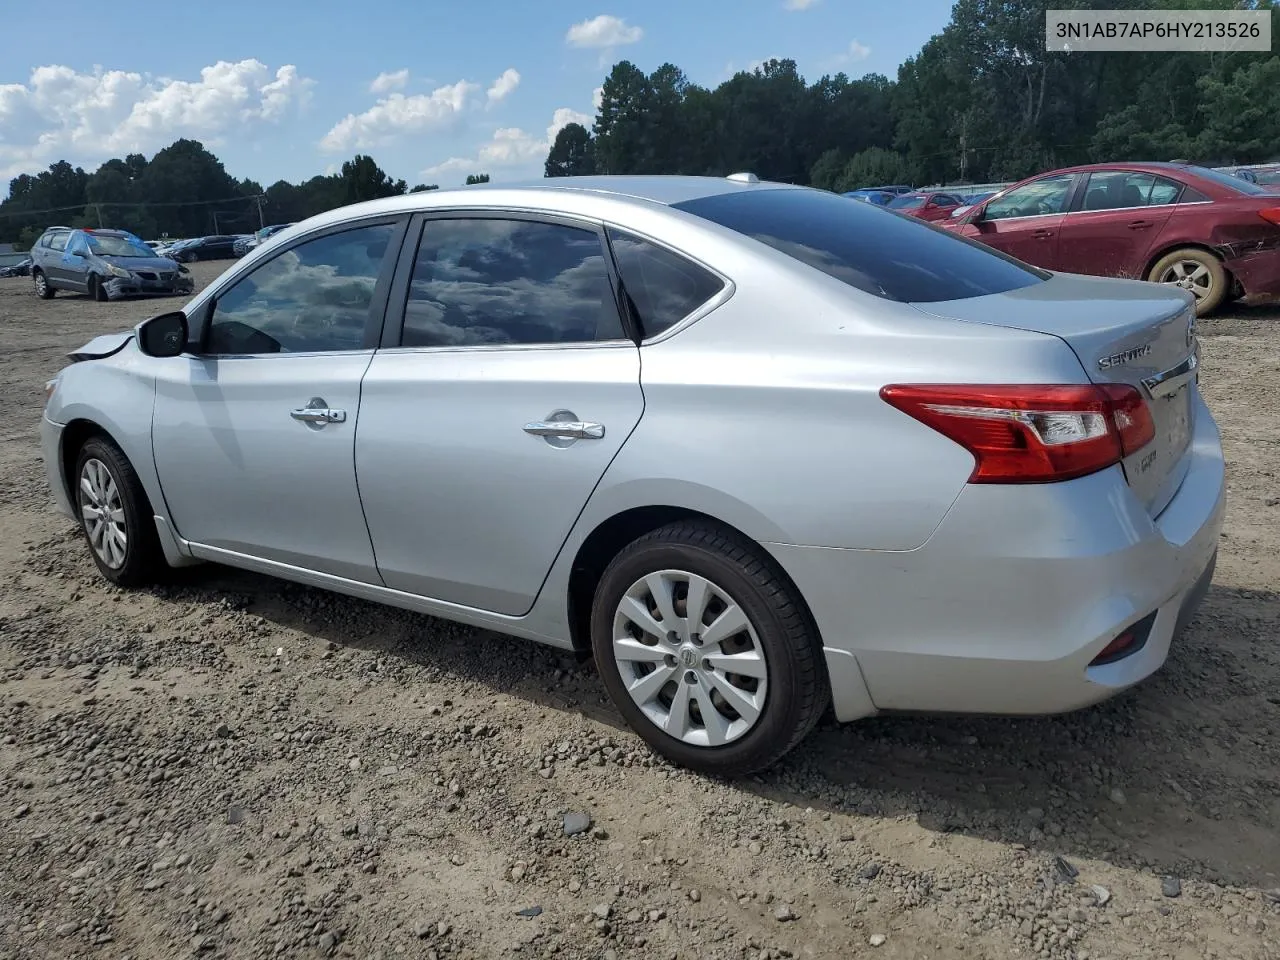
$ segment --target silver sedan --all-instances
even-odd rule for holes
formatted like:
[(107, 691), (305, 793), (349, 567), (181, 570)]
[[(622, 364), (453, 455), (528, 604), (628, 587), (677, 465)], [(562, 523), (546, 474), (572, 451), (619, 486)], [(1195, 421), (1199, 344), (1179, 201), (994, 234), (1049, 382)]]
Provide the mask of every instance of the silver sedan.
[(670, 760), (709, 773), (738, 776), (778, 761), (829, 711), (841, 722), (895, 709), (1025, 714), (1072, 710), (1101, 700), (1157, 671), (1211, 579), (1224, 506), (1224, 465), (1217, 427), (1199, 392), (1192, 299), (1161, 285), (1047, 273), (908, 217), (818, 190), (766, 183), (744, 174), (725, 178), (587, 178), (414, 194), (336, 209), (294, 226), (238, 262), (184, 308), (83, 346), (49, 386), (42, 437), (48, 479), (59, 507), (81, 524), (97, 567), (116, 585), (146, 585), (172, 567), (210, 560), (592, 654), (615, 705), (639, 735)]

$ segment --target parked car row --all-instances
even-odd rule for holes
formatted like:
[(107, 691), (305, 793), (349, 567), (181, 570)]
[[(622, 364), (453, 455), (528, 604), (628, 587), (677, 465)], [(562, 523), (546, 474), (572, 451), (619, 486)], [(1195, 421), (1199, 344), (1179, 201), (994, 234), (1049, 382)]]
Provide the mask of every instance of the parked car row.
[(262, 227), (252, 235), (238, 239), (233, 246), (233, 251), (237, 257), (242, 256), (259, 246), (269, 238), (294, 224), (287, 224), (278, 224)]

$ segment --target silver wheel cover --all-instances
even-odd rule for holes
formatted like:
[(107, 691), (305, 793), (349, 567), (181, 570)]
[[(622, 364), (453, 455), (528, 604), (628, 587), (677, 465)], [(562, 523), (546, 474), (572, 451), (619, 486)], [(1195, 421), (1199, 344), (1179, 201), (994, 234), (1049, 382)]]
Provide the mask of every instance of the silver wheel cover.
[(128, 542), (125, 515), (119, 489), (107, 466), (100, 460), (93, 458), (86, 461), (82, 467), (78, 487), (78, 499), (83, 524), (92, 548), (100, 560), (110, 569), (119, 569), (125, 563)]
[(768, 667), (763, 647), (745, 612), (724, 589), (700, 575), (678, 570), (660, 570), (636, 581), (624, 594), (614, 615), (612, 649), (620, 677), (633, 701), (655, 726), (686, 744), (717, 748), (738, 740), (754, 727), (763, 713), (768, 691)]
[(1192, 292), (1197, 301), (1204, 299), (1213, 290), (1213, 277), (1208, 268), (1198, 261), (1190, 259), (1183, 259), (1172, 264), (1160, 275), (1159, 282), (1175, 286)]

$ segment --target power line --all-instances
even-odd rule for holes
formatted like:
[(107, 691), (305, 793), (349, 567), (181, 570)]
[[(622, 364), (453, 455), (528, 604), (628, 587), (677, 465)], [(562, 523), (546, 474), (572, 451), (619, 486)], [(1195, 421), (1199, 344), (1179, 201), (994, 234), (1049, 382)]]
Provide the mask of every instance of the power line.
[(208, 200), (174, 201), (167, 202), (129, 201), (89, 202), (61, 207), (9, 212), (0, 209), (0, 216), (11, 217), (23, 217), (70, 211), (82, 211), (90, 207), (166, 208), (196, 206), (204, 206), (240, 202), (260, 202), (266, 199), (265, 195), (242, 195), (227, 198)]

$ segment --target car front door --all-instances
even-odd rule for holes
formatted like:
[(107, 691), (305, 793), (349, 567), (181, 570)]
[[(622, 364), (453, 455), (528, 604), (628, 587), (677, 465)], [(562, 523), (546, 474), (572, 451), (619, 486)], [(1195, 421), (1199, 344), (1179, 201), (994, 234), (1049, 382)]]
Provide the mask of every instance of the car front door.
[(1058, 258), (1061, 269), (1075, 273), (1141, 279), (1149, 251), (1173, 212), (1183, 185), (1166, 178), (1135, 171), (1114, 170), (1091, 172), (1062, 224)]
[(41, 266), (51, 284), (59, 289), (71, 289), (68, 281), (69, 271), (69, 265), (65, 263), (64, 259), (67, 255), (67, 247), (70, 231), (60, 231), (51, 235), (49, 239), (49, 246), (44, 249), (40, 260)]
[(1048, 269), (1057, 269), (1060, 233), (1076, 176), (1071, 174), (1044, 177), (1019, 186), (989, 200), (961, 229), (961, 233), (1030, 264)]
[(164, 498), (179, 535), (208, 549), (202, 555), (218, 560), (221, 550), (365, 582), (379, 583), (356, 480), (354, 450), (361, 382), (380, 336), (387, 294), (407, 219), (394, 217), (349, 224), (300, 239), (238, 277), (212, 300), (207, 314), (192, 319), (199, 345), (192, 354), (159, 362), (153, 426), (154, 455)]
[(378, 351), (364, 380), (355, 458), (364, 509), (380, 573), (387, 586), (429, 598), (508, 615), (522, 615), (530, 609), (558, 553), (595, 486), (639, 420), (643, 409), (639, 349), (624, 333), (602, 229), (593, 223), (530, 216), (457, 213), (423, 218), (419, 243), (407, 243), (397, 278), (388, 319), (389, 348)]

